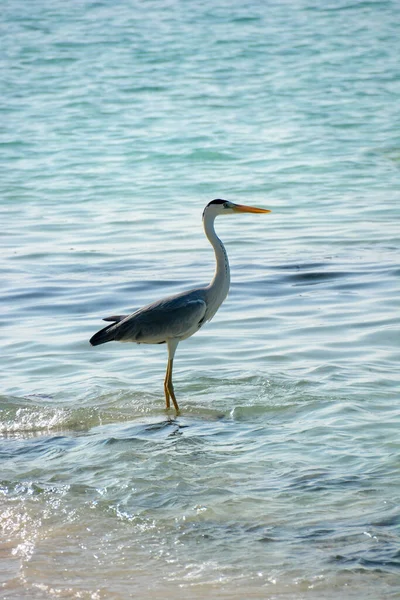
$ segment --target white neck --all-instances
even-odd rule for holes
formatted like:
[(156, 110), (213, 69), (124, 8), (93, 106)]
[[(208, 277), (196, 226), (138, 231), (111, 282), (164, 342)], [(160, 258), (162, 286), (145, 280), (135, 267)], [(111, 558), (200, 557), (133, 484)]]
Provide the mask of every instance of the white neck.
[(228, 293), (230, 284), (230, 271), (228, 257), (224, 245), (215, 232), (214, 225), (215, 215), (211, 215), (206, 213), (203, 220), (204, 230), (207, 237), (214, 249), (216, 261), (216, 267), (213, 279), (207, 288), (208, 302), (208, 307), (206, 316), (206, 320), (210, 320), (226, 297)]

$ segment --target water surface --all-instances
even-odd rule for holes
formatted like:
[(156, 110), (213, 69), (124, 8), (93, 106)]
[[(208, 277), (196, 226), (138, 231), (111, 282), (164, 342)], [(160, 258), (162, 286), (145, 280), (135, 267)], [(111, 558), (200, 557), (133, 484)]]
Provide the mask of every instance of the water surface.
[[(4, 599), (43, 598), (178, 598), (397, 599), (400, 562), (399, 461), (399, 174), (400, 154), (398, 9), (396, 2), (248, 2), (192, 3), (130, 0), (22, 3), (18, 0), (3, 7), (1, 67), (3, 72), (0, 235), (2, 377), (0, 393), (1, 514), (0, 577)], [(232, 292), (211, 323), (177, 349), (174, 378), (181, 414), (165, 413), (162, 383), (166, 365), (166, 347), (109, 344), (92, 349), (87, 342), (107, 315), (127, 313), (165, 295), (210, 282), (214, 256), (201, 229), (201, 211), (211, 199), (220, 197), (273, 209), (271, 214), (218, 219), (216, 226), (231, 259)]]

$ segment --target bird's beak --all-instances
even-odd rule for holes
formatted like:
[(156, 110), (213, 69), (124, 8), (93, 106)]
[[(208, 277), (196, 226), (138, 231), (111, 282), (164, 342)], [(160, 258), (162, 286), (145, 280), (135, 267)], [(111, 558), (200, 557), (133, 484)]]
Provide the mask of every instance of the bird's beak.
[(271, 210), (254, 207), (243, 205), (239, 205), (235, 204), (234, 206), (234, 210), (235, 212), (248, 213), (269, 213), (272, 211)]

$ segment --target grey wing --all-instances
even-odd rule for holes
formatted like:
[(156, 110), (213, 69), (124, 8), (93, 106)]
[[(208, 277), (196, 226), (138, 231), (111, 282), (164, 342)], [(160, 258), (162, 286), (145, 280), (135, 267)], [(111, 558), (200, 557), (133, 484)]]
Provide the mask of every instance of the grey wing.
[(130, 341), (140, 343), (161, 343), (173, 338), (183, 339), (195, 333), (201, 325), (206, 312), (206, 304), (204, 300), (199, 298), (195, 299), (175, 298), (151, 305), (142, 309), (131, 315), (116, 325), (115, 334), (115, 339), (119, 341)]

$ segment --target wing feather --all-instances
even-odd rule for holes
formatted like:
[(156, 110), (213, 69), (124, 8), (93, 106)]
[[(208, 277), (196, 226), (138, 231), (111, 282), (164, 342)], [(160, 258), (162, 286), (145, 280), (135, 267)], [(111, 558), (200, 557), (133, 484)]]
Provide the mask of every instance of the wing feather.
[(200, 295), (192, 292), (159, 301), (141, 309), (116, 324), (113, 329), (114, 339), (122, 342), (129, 341), (140, 343), (160, 343), (172, 338), (178, 338), (183, 339), (195, 333), (201, 325), (206, 312), (207, 306), (205, 300)]
[(113, 315), (115, 316), (111, 316), (103, 318), (102, 320), (108, 322), (119, 322), (126, 318), (129, 315)]

